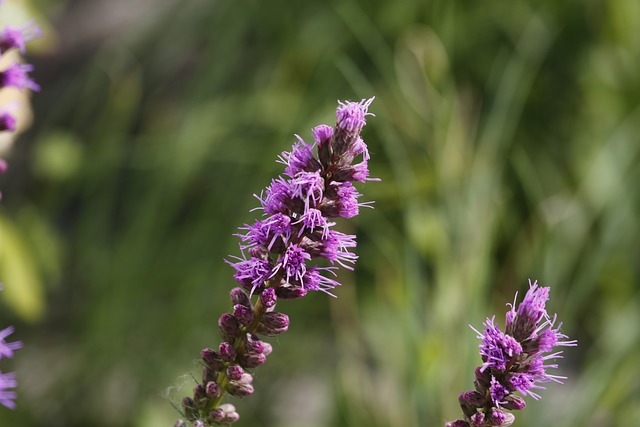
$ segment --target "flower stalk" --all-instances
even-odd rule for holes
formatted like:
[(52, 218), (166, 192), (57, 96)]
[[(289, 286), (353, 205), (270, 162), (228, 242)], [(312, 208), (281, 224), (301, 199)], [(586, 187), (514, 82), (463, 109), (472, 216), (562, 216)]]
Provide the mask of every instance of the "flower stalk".
[(523, 300), (516, 308), (517, 294), (506, 315), (505, 333), (501, 331), (495, 322), (495, 317), (489, 318), (483, 323), (485, 330), (481, 332), (471, 326), (481, 341), (479, 348), (483, 364), (475, 370), (475, 389), (461, 393), (458, 398), (464, 417), (445, 424), (445, 427), (480, 427), (509, 426), (515, 421), (515, 415), (505, 411), (521, 410), (527, 406), (523, 396), (528, 395), (537, 400), (542, 397), (533, 390), (545, 389), (541, 384), (551, 382), (562, 383), (567, 377), (552, 374), (547, 371), (558, 367), (555, 363), (547, 364), (549, 360), (562, 358), (562, 351), (555, 351), (556, 346), (577, 346), (577, 340), (567, 340), (568, 337), (560, 332), (561, 322), (555, 327), (557, 316), (550, 317), (545, 308), (550, 288), (538, 286), (536, 281), (530, 287)]
[(277, 161), (285, 166), (284, 174), (273, 181), (257, 198), (264, 217), (239, 228), (241, 256), (224, 261), (235, 270), (234, 278), (240, 286), (229, 292), (233, 310), (220, 316), (218, 324), (223, 341), (216, 349), (206, 348), (201, 351), (203, 370), (202, 380), (195, 385), (193, 395), (182, 399), (182, 409), (185, 420), (177, 420), (175, 427), (190, 425), (197, 427), (232, 424), (240, 418), (234, 405), (223, 402), (227, 395), (241, 398), (254, 393), (252, 370), (264, 364), (273, 347), (261, 338), (279, 335), (288, 329), (290, 321), (286, 314), (275, 311), (277, 301), (303, 298), (309, 291), (321, 291), (333, 296), (331, 290), (341, 284), (335, 278), (339, 266), (351, 270), (358, 257), (351, 251), (356, 245), (356, 237), (333, 230), (334, 218), (352, 218), (358, 214), (360, 207), (371, 207), (371, 203), (357, 201), (360, 195), (352, 183), (378, 180), (369, 177), (368, 165), (369, 153), (360, 133), (366, 122), (373, 98), (359, 102), (340, 102), (336, 112), (336, 126), (320, 125), (313, 129), (314, 145), (309, 145), (299, 135), (290, 152), (283, 152)]

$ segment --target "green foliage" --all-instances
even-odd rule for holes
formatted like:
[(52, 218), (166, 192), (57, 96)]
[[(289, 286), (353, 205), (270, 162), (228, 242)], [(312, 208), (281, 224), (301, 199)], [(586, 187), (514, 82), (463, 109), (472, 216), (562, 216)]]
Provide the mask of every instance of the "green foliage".
[[(234, 228), (252, 219), (256, 194), (281, 170), (275, 158), (294, 141), (293, 132), (310, 141), (310, 127), (331, 120), (336, 99), (376, 97), (364, 136), (373, 157), (369, 169), (383, 180), (360, 188), (376, 210), (365, 210), (356, 223), (360, 258), (355, 274), (345, 276), (336, 301), (320, 294), (282, 305), (293, 321), (289, 332), (274, 342), (274, 352), (255, 376), (256, 395), (237, 403), (243, 426), (361, 426), (386, 427), (437, 426), (458, 416), (457, 393), (472, 388), (473, 369), (480, 363), (475, 336), (467, 325), (479, 326), (486, 315), (502, 313), (516, 291), (525, 292), (529, 276), (552, 288), (549, 310), (558, 313), (565, 333), (580, 340), (561, 363), (566, 385), (551, 384), (541, 400), (516, 415), (516, 426), (626, 425), (639, 415), (640, 295), (640, 138), (640, 13), (636, 2), (419, 1), (247, 2), (191, 0), (147, 14), (144, 26), (131, 25), (91, 50), (39, 59), (51, 66), (38, 82), (46, 89), (34, 99), (35, 127), (14, 148), (10, 179), (3, 179), (3, 225), (18, 224), (26, 244), (20, 255), (46, 288), (44, 301), (37, 286), (19, 288), (26, 298), (47, 304), (38, 324), (15, 324), (25, 347), (14, 360), (20, 383), (17, 412), (0, 411), (0, 422), (16, 425), (139, 427), (171, 425), (176, 415), (169, 402), (191, 392), (188, 374), (200, 375), (194, 362), (201, 348), (217, 343), (216, 319), (228, 306), (233, 274), (222, 258), (238, 252)], [(14, 304), (16, 315), (29, 317)]]

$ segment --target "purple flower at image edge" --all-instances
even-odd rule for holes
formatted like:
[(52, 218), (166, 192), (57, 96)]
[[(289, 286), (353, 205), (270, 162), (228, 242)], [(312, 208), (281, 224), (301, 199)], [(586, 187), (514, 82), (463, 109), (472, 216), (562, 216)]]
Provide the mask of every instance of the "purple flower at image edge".
[[(14, 409), (15, 407), (16, 392), (9, 389), (15, 389), (17, 385), (16, 377), (15, 373), (4, 373), (0, 370), (0, 404), (10, 409)], [(19, 341), (7, 342), (6, 338), (14, 332), (14, 328), (10, 326), (0, 331), (0, 360), (4, 358), (12, 358), (14, 355), (14, 351), (22, 348), (23, 344)]]
[[(20, 28), (7, 26), (0, 31), (0, 57), (12, 49), (16, 49), (20, 54), (24, 54), (27, 43), (42, 35), (40, 28), (31, 21)], [(33, 70), (33, 66), (29, 64), (13, 63), (0, 72), (0, 90), (10, 87), (21, 89), (30, 89), (36, 91), (41, 88), (27, 74)], [(0, 372), (0, 404), (10, 409), (16, 408), (15, 400), (17, 396), (15, 389), (17, 385), (16, 374), (12, 372), (6, 373)], [(13, 358), (14, 352), (24, 345), (19, 341), (8, 342), (7, 338), (15, 331), (12, 325), (0, 331), (0, 360), (4, 358)], [(16, 108), (12, 103), (7, 109), (6, 105), (0, 112), (0, 132), (16, 132), (17, 125), (15, 116), (7, 111)], [(0, 175), (6, 173), (8, 169), (7, 162), (0, 157)], [(0, 1), (0, 8), (4, 3)]]
[(520, 304), (516, 304), (517, 294), (506, 315), (504, 332), (495, 324), (495, 317), (485, 319), (483, 333), (472, 327), (481, 341), (479, 348), (483, 363), (475, 372), (475, 389), (460, 394), (458, 399), (465, 418), (446, 423), (446, 427), (475, 427), (508, 426), (514, 422), (516, 416), (504, 410), (522, 410), (526, 405), (523, 396), (530, 396), (536, 400), (542, 397), (535, 391), (544, 389), (543, 384), (554, 382), (562, 384), (566, 377), (553, 374), (548, 370), (558, 368), (557, 364), (548, 362), (562, 357), (562, 351), (555, 351), (556, 347), (577, 346), (577, 341), (568, 339), (566, 335), (560, 332), (561, 322), (556, 325), (557, 315), (549, 316), (545, 307), (548, 300), (550, 288), (529, 282), (530, 286), (528, 291)]
[(15, 373), (2, 373), (0, 370), (0, 404), (10, 409), (15, 409), (16, 406), (15, 401), (17, 394), (14, 390), (9, 390), (17, 387), (17, 383)]

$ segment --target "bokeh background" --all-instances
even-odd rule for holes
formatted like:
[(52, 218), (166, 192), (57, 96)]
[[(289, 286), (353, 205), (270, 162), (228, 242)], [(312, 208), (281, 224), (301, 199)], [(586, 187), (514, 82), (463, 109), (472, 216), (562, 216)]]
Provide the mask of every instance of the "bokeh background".
[(0, 425), (46, 427), (169, 427), (178, 416), (172, 404), (191, 392), (200, 348), (217, 345), (217, 316), (229, 309), (228, 292), (234, 285), (231, 269), (222, 259), (238, 252), (235, 228), (255, 218), (256, 194), (282, 170), (274, 159), (294, 142), (294, 132), (310, 141), (310, 129), (318, 123), (333, 123), (336, 100), (376, 97), (364, 136), (372, 154), (369, 170), (383, 181), (359, 187), (376, 208), (341, 226), (359, 237), (357, 272), (342, 275), (337, 300), (320, 293), (279, 305), (293, 319), (289, 332), (273, 340), (274, 352), (255, 377), (256, 394), (235, 403), (242, 417), (239, 426), (309, 427), (342, 426), (396, 427), (437, 426), (458, 417), (457, 394), (471, 387), (478, 343), (468, 324), (480, 326), (485, 317), (496, 313), (500, 321), (515, 292), (524, 293), (531, 277), (552, 288), (548, 311), (558, 313), (565, 333), (579, 340), (579, 348), (568, 348), (559, 373), (569, 376), (564, 386), (554, 384), (516, 417), (516, 426), (629, 426), (640, 418), (640, 2), (634, 0), (537, 1), (377, 0), (284, 1), (224, 0), (5, 0), (2, 21), (35, 18), (47, 34), (28, 53), (42, 91), (31, 98), (35, 122), (4, 154), (12, 168), (0, 181), (4, 198), (0, 208), (0, 325), (14, 324), (26, 347), (1, 368), (17, 370), (20, 385), (17, 411), (0, 410)]

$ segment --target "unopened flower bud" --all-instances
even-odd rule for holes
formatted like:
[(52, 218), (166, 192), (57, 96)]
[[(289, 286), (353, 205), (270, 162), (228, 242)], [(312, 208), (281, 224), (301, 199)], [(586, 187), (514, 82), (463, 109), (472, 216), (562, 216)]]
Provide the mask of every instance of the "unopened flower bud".
[(242, 356), (239, 361), (239, 364), (243, 367), (248, 369), (252, 369), (262, 365), (266, 362), (266, 354), (248, 353)]
[(180, 419), (178, 420), (176, 420), (175, 424), (174, 422), (174, 427), (187, 427), (187, 425), (185, 421)]
[(482, 426), (486, 418), (484, 413), (482, 412), (475, 412), (470, 418), (471, 424), (474, 426)]
[(227, 362), (232, 362), (235, 358), (237, 353), (236, 352), (234, 348), (230, 343), (226, 342), (222, 342), (219, 347), (219, 352), (222, 359)]
[(505, 412), (497, 408), (492, 408), (491, 413), (492, 426), (510, 426), (515, 421), (515, 417), (513, 414)]
[(238, 381), (239, 383), (244, 384), (252, 384), (253, 380), (253, 376), (251, 374), (244, 372), (241, 377)]
[(201, 351), (201, 356), (206, 366), (215, 371), (219, 371), (223, 369), (224, 363), (222, 358), (219, 353), (214, 350), (210, 348), (206, 348)]
[(202, 378), (202, 382), (206, 384), (207, 383), (213, 381), (215, 381), (217, 377), (217, 372), (207, 367), (206, 366), (203, 370)]
[(219, 386), (216, 382), (212, 381), (208, 381), (206, 385), (205, 390), (207, 396), (212, 399), (216, 398), (220, 396), (221, 390)]
[(258, 336), (251, 334), (246, 334), (244, 341), (244, 346), (247, 352), (254, 353), (264, 353), (265, 349), (265, 342), (261, 341)]
[(289, 319), (287, 315), (283, 313), (265, 313), (259, 326), (257, 332), (264, 335), (270, 336), (274, 336), (286, 331), (289, 325)]
[(213, 423), (226, 424), (230, 424), (235, 422), (239, 420), (239, 415), (232, 404), (224, 404), (219, 407), (210, 411), (208, 418), (209, 421)]
[(299, 286), (283, 285), (276, 288), (276, 294), (278, 298), (285, 300), (289, 300), (302, 298), (306, 295), (308, 291), (302, 287)]
[(218, 323), (223, 337), (226, 339), (230, 339), (234, 338), (238, 335), (240, 326), (237, 320), (233, 315), (228, 313), (224, 313), (219, 319)]
[(210, 423), (215, 423), (217, 424), (222, 422), (225, 416), (225, 415), (224, 411), (218, 408), (211, 410), (208, 416), (208, 419)]
[(227, 390), (230, 395), (240, 398), (250, 395), (254, 392), (254, 387), (250, 384), (245, 384), (235, 381), (230, 381), (227, 387)]
[(251, 308), (240, 304), (236, 304), (233, 308), (233, 315), (238, 319), (239, 323), (246, 326), (252, 323), (254, 318), (253, 312)]
[(190, 397), (184, 397), (182, 401), (182, 406), (185, 416), (189, 421), (193, 421), (197, 418), (198, 414), (198, 407), (195, 401)]
[(487, 370), (483, 371), (481, 366), (475, 369), (475, 375), (474, 384), (477, 390), (482, 391), (489, 389), (491, 382), (491, 376)]
[(476, 391), (474, 390), (464, 392), (459, 395), (459, 400), (460, 404), (464, 404), (471, 407), (478, 408), (482, 407), (486, 402), (485, 397)]
[(235, 364), (228, 366), (226, 373), (229, 380), (235, 381), (240, 380), (243, 374), (244, 374), (244, 370), (239, 365)]
[(263, 342), (263, 350), (262, 354), (266, 356), (267, 356), (272, 353), (273, 348), (271, 344), (266, 342)]
[(484, 406), (486, 398), (482, 395), (476, 391), (467, 391), (462, 393), (458, 396), (459, 403), (463, 412), (467, 417), (471, 417), (473, 415), (477, 412), (477, 408), (480, 408)]
[(193, 427), (206, 427), (206, 424), (201, 420), (196, 420), (193, 425)]
[(279, 329), (285, 328), (284, 329), (288, 328), (289, 324), (289, 319), (287, 315), (283, 313), (275, 312), (271, 313), (265, 313), (262, 318), (261, 323), (270, 328)]
[(194, 400), (198, 406), (202, 406), (203, 403), (207, 401), (207, 397), (204, 386), (201, 384), (196, 384), (194, 388), (193, 395)]
[(520, 396), (513, 394), (509, 394), (511, 395), (506, 396), (501, 403), (501, 407), (508, 410), (521, 410), (526, 407), (526, 403), (524, 399)]
[(277, 302), (276, 291), (272, 288), (266, 288), (261, 294), (261, 301), (264, 306), (268, 308), (275, 306), (276, 302)]
[(231, 290), (230, 295), (231, 300), (234, 305), (240, 304), (246, 307), (251, 307), (251, 302), (249, 297), (243, 289), (239, 287), (237, 287)]

